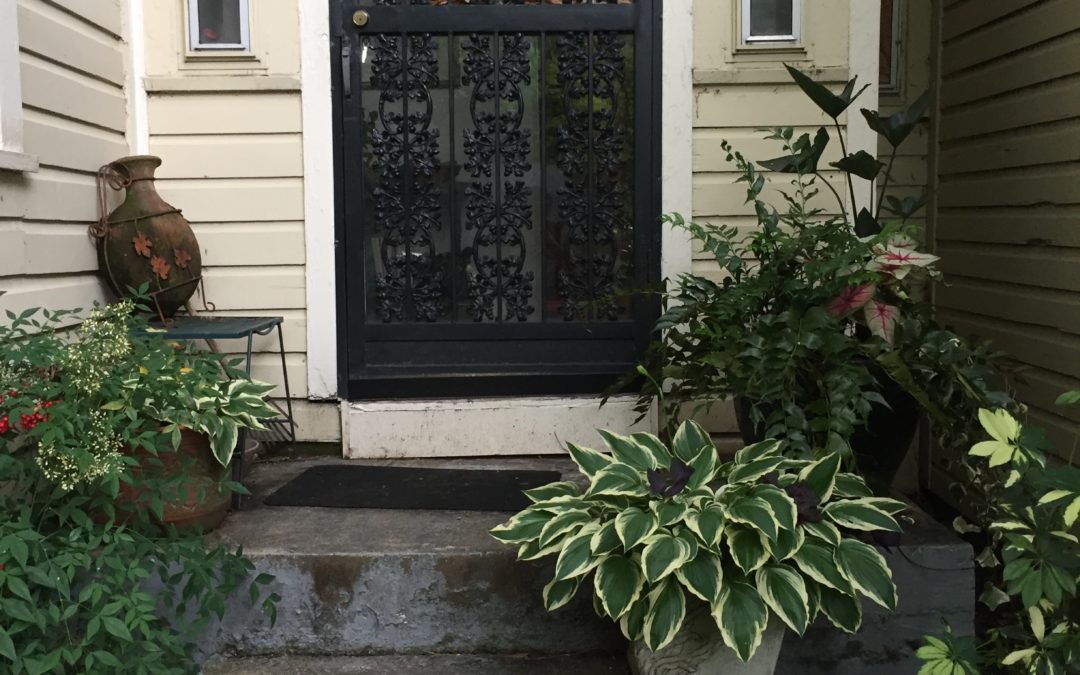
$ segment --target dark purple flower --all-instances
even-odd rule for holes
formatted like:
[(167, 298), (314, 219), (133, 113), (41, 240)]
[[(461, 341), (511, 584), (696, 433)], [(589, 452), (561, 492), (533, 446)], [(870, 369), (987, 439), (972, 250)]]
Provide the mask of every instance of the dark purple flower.
[(788, 486), (783, 489), (795, 503), (797, 508), (798, 523), (815, 523), (822, 521), (822, 515), (819, 508), (820, 503), (820, 499), (816, 493), (809, 487), (803, 484), (796, 483)]
[(686, 486), (695, 470), (676, 457), (672, 462), (670, 469), (651, 469), (647, 471), (647, 475), (651, 491), (655, 494), (665, 498), (669, 498), (680, 493)]

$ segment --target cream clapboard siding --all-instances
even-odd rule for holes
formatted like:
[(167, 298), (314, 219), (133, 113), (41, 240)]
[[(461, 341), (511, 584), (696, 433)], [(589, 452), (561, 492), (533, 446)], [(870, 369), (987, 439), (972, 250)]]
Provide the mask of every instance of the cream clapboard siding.
[(1053, 400), (1064, 389), (1080, 387), (1080, 68), (1080, 13), (1075, 0), (1002, 0), (993, 4), (969, 0), (944, 3), (941, 30), (941, 121), (938, 172), (939, 201), (935, 226), (936, 248), (951, 284), (936, 294), (942, 317), (959, 328), (986, 337), (1030, 368), (1019, 385), (1020, 397), (1031, 405), (1030, 421), (1046, 427), (1066, 458), (1080, 425), (1080, 411), (1054, 407)]
[[(726, 139), (750, 160), (768, 159), (784, 154), (780, 143), (763, 140), (763, 127), (792, 126), (797, 134), (814, 133), (820, 126), (832, 124), (799, 90), (783, 67), (785, 61), (823, 82), (839, 86), (849, 78), (849, 0), (803, 0), (802, 48), (772, 52), (740, 48), (737, 27), (737, 0), (696, 0), (694, 7), (694, 74), (695, 92), (693, 166), (694, 173), (693, 216), (696, 221), (732, 225), (749, 230), (757, 225), (750, 205), (745, 204), (746, 185), (733, 183), (737, 176), (720, 145)], [(716, 406), (700, 419), (714, 434), (725, 436), (732, 444), (737, 427), (730, 404)], [(714, 260), (698, 248), (694, 254), (693, 273), (708, 276), (720, 275)], [(815, 204), (833, 213), (839, 210), (832, 193), (823, 188)], [(823, 167), (842, 156), (831, 125), (830, 132), (833, 138), (822, 162)], [(787, 187), (787, 178), (778, 177), (766, 199), (780, 205), (780, 196), (775, 190)], [(876, 24), (866, 29), (876, 30)]]
[[(298, 9), (296, 0), (262, 0), (251, 5), (252, 57), (229, 60), (192, 58), (187, 52), (182, 2), (146, 2), (148, 116), (150, 152), (164, 160), (158, 174), (158, 189), (166, 200), (181, 209), (192, 224), (202, 247), (207, 298), (218, 315), (283, 315), (287, 369), (302, 440), (336, 440), (341, 437), (335, 404), (307, 402), (305, 260)], [(254, 340), (253, 377), (278, 384), (277, 396), (284, 396), (276, 333)], [(223, 352), (241, 353), (246, 346), (239, 341), (218, 343)]]
[(17, 11), (24, 124), (24, 151), (39, 158), (40, 170), (32, 173), (0, 171), (0, 292), (0, 310), (19, 310), (29, 307), (85, 307), (109, 296), (97, 275), (96, 255), (86, 229), (98, 217), (94, 174), (100, 166), (129, 152), (126, 138), (125, 47), (121, 37), (123, 21), (120, 0), (18, 0)]

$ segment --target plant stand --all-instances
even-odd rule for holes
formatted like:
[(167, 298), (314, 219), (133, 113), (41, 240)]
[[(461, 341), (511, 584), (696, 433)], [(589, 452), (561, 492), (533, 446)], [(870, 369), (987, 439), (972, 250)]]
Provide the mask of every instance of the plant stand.
[(785, 631), (783, 623), (775, 619), (771, 620), (764, 633), (759, 648), (751, 660), (745, 663), (725, 644), (716, 625), (707, 608), (702, 605), (688, 613), (685, 623), (673, 642), (659, 652), (650, 651), (641, 641), (632, 643), (628, 656), (632, 672), (636, 675), (714, 674), (719, 675), (773, 675), (783, 641)]

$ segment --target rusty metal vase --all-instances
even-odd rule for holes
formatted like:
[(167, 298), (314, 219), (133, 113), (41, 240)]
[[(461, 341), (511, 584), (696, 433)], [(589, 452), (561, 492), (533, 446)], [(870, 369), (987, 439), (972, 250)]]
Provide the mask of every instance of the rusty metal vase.
[(98, 251), (100, 268), (114, 292), (121, 297), (131, 296), (130, 290), (148, 285), (152, 300), (151, 306), (163, 319), (172, 316), (194, 293), (201, 279), (201, 255), (196, 237), (190, 225), (179, 210), (165, 202), (156, 191), (154, 173), (162, 161), (159, 157), (146, 155), (121, 158), (109, 165), (113, 187), (126, 188), (126, 200), (109, 214), (98, 239)]

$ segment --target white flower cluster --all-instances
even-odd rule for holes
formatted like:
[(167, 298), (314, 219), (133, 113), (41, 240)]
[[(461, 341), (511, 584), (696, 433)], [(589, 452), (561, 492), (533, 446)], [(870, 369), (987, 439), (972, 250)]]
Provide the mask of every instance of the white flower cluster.
[(52, 445), (40, 445), (37, 452), (37, 463), (46, 477), (57, 484), (64, 490), (70, 490), (81, 484), (88, 483), (115, 472), (119, 469), (121, 441), (112, 431), (107, 414), (101, 411), (94, 411), (91, 415), (78, 447), (68, 447), (58, 448)]
[(128, 329), (129, 318), (134, 308), (133, 302), (127, 300), (113, 305), (96, 308), (78, 329), (78, 337), (63, 354), (61, 364), (67, 383), (81, 393), (90, 394), (98, 390), (113, 365), (125, 357), (131, 350)]

